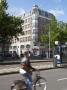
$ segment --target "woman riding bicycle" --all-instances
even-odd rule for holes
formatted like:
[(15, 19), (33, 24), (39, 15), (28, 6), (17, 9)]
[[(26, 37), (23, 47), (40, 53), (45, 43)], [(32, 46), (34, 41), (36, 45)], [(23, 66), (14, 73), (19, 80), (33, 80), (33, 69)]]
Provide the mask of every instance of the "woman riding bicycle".
[(35, 70), (31, 65), (30, 60), (30, 52), (26, 50), (21, 54), (21, 61), (20, 74), (27, 78), (26, 83), (28, 86), (28, 90), (32, 90), (32, 71)]

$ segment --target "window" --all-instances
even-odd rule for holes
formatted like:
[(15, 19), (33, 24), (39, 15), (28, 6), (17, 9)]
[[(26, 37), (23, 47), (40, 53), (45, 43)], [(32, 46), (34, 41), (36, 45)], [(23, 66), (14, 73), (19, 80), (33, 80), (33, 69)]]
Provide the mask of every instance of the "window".
[(24, 41), (24, 36), (23, 38), (23, 43)]
[(28, 29), (27, 34), (31, 34), (31, 30), (29, 30)]
[(25, 25), (25, 29), (27, 29), (27, 25)]
[(17, 40), (15, 38), (15, 44)]
[(27, 31), (25, 33), (27, 36)]
[(33, 29), (33, 34), (37, 34), (37, 32), (38, 34), (37, 29)]
[(24, 26), (22, 26), (22, 29), (24, 29)]
[(45, 16), (48, 17), (48, 13), (46, 12), (45, 11)]
[(27, 43), (26, 48), (30, 48), (30, 45), (28, 44)]
[(32, 41), (30, 40), (32, 39), (30, 35), (28, 38), (28, 41)]
[(12, 46), (10, 46), (10, 49), (12, 49)]
[(16, 50), (17, 46), (13, 46), (13, 49)]
[(20, 48), (23, 49), (24, 47), (24, 45), (21, 45)]
[(30, 28), (31, 24), (28, 24), (28, 28)]
[(27, 23), (27, 19), (26, 18), (24, 22)]
[(31, 22), (31, 18), (28, 18), (28, 22)]
[(20, 42), (23, 42), (23, 38), (20, 38)]

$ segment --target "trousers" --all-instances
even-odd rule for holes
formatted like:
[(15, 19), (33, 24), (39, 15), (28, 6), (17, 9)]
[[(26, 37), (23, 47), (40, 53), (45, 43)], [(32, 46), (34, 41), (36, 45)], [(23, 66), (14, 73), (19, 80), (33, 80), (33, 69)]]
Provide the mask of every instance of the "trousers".
[(22, 72), (23, 70), (22, 71), (21, 69), (20, 74), (26, 78), (26, 83), (28, 87), (28, 90), (32, 90), (32, 75), (29, 73), (25, 71), (24, 73)]

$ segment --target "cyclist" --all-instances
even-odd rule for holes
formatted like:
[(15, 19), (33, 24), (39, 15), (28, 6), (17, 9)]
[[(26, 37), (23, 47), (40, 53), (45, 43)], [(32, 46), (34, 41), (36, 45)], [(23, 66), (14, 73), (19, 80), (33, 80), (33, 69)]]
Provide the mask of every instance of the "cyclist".
[(26, 82), (28, 86), (28, 90), (32, 90), (32, 71), (35, 70), (31, 65), (30, 60), (30, 52), (26, 50), (21, 54), (21, 63), (20, 74), (27, 78), (27, 81)]

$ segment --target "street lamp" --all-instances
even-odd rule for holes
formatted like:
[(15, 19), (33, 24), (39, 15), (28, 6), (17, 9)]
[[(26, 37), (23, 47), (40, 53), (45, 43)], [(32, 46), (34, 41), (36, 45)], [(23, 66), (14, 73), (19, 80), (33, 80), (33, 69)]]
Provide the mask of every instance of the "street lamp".
[(55, 41), (55, 45), (59, 45), (59, 41)]
[(50, 24), (49, 26), (49, 59), (50, 57)]
[(56, 62), (59, 64), (63, 63), (62, 62), (62, 46), (60, 41), (55, 41), (55, 46), (56, 44), (55, 48), (56, 46), (56, 56), (55, 54), (56, 58)]
[(60, 58), (60, 56), (57, 50), (57, 47), (59, 51), (58, 45), (59, 47), (59, 41), (55, 41), (55, 45), (54, 56), (54, 63), (53, 61), (54, 65), (53, 63), (54, 67), (57, 67), (57, 63)]

